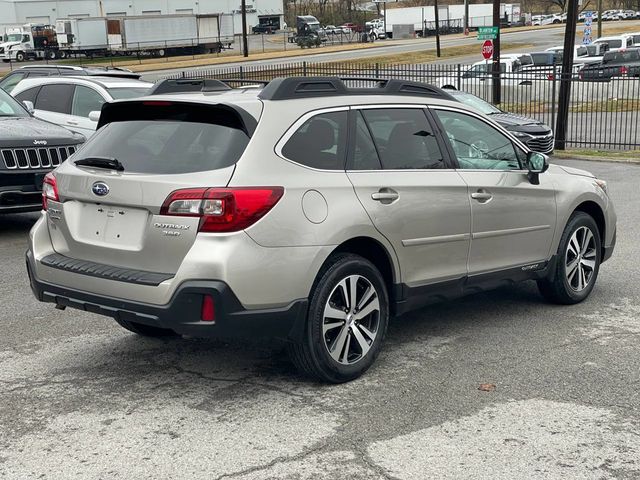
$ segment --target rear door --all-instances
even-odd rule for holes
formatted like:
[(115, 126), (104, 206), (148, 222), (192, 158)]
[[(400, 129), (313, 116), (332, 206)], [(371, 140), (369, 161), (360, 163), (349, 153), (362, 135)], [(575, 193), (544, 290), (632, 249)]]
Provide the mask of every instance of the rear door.
[(437, 137), (425, 110), (416, 106), (381, 107), (352, 109), (352, 143), (347, 173), (359, 199), (377, 229), (388, 238), (395, 250), (400, 263), (402, 282), (410, 288), (459, 279), (465, 277), (470, 238), (470, 207), (466, 185), (450, 164), (442, 140)]
[[(114, 116), (107, 109), (103, 113), (115, 120), (101, 128), (78, 152), (59, 167), (55, 172), (61, 203), (55, 207), (61, 213), (48, 215), (52, 241), (55, 251), (72, 258), (134, 269), (170, 273), (176, 272), (196, 238), (199, 221), (197, 217), (160, 216), (161, 207), (172, 191), (188, 188), (224, 187), (228, 184), (236, 163), (250, 140), (242, 119), (229, 109), (223, 111), (218, 107), (193, 104), (175, 104), (168, 102), (131, 102), (114, 105), (120, 113)], [(74, 165), (79, 159), (116, 158), (124, 166), (124, 171)]]
[(35, 100), (35, 116), (52, 123), (66, 127), (74, 131), (79, 131), (72, 128), (72, 125), (68, 125), (68, 122), (71, 110), (71, 102), (74, 90), (74, 86), (70, 84), (45, 84), (40, 89)]
[(96, 128), (97, 122), (90, 120), (88, 115), (93, 111), (100, 111), (103, 105), (107, 100), (95, 89), (88, 86), (76, 85), (72, 101), (71, 116), (66, 122), (70, 129), (72, 125), (75, 130), (80, 132), (88, 138), (94, 134)]
[(458, 172), (468, 186), (468, 195), (471, 203), (472, 233), (469, 261), (469, 276), (537, 264), (542, 265), (549, 258), (556, 222), (555, 186), (548, 175), (540, 174), (540, 185), (532, 185), (522, 166), (525, 154), (509, 138), (479, 115), (449, 109), (433, 107), (434, 116), (439, 120), (450, 143), (450, 147), (458, 162)]

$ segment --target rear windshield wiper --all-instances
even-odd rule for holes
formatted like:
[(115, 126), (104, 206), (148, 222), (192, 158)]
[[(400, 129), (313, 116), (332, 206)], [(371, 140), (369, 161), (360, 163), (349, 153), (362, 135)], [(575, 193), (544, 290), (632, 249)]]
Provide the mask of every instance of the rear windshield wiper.
[(92, 167), (109, 169), (119, 171), (124, 171), (125, 169), (121, 162), (115, 158), (105, 157), (89, 157), (81, 159), (74, 162), (75, 165), (80, 166), (87, 166)]

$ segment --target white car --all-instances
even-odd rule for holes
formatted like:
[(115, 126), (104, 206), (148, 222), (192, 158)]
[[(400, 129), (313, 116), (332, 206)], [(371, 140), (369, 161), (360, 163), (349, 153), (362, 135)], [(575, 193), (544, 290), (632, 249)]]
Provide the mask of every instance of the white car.
[(148, 82), (131, 79), (100, 77), (80, 77), (65, 76), (61, 77), (44, 77), (28, 78), (18, 83), (11, 93), (17, 100), (27, 103), (35, 117), (67, 128), (84, 135), (88, 138), (95, 132), (101, 109), (104, 103), (119, 99), (128, 99), (144, 96), (153, 84)]
[(602, 44), (607, 46), (607, 51), (617, 51), (617, 50), (630, 48), (634, 46), (634, 36), (626, 34), (624, 35), (615, 36), (607, 37), (602, 37), (594, 41), (593, 44)]
[(564, 22), (562, 21), (564, 21), (561, 14), (554, 14), (546, 16), (541, 22), (541, 25), (559, 24)]
[[(575, 45), (573, 52), (573, 63), (582, 65), (587, 64), (599, 63), (601, 62), (606, 49), (605, 45), (597, 44), (591, 44), (589, 45)], [(545, 51), (556, 53), (561, 53), (565, 50), (563, 46), (556, 46), (545, 49)]]
[[(455, 76), (441, 77), (436, 80), (437, 86), (447, 89), (458, 89), (458, 84), (462, 90), (473, 87), (492, 83), (492, 62), (480, 61), (475, 63), (469, 68), (461, 74), (460, 79)], [(516, 77), (508, 75), (518, 72), (524, 66), (533, 65), (533, 60), (529, 54), (521, 54), (517, 53), (501, 55), (500, 60), (500, 68), (502, 81), (508, 83), (522, 84), (528, 82), (530, 78), (522, 78), (529, 74), (529, 71)], [(537, 75), (531, 72), (531, 79), (535, 79)]]

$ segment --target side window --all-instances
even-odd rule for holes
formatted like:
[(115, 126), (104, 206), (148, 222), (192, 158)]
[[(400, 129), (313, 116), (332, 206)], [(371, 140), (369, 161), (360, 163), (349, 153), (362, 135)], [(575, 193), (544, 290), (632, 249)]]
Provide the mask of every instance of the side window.
[(74, 89), (74, 85), (60, 85), (55, 84), (51, 85), (43, 85), (36, 99), (35, 108), (41, 110), (59, 113), (68, 114), (70, 113), (71, 99)]
[(303, 165), (314, 168), (328, 170), (344, 170), (344, 166), (347, 132), (347, 111), (341, 111), (319, 114), (306, 121), (293, 135), (282, 148), (282, 154), (289, 159)]
[(361, 111), (372, 134), (382, 165), (383, 169), (432, 169), (445, 168), (445, 162), (434, 134), (423, 110), (419, 109), (374, 109)]
[(17, 73), (9, 75), (0, 82), (0, 88), (4, 89), (9, 94), (17, 84), (25, 77), (25, 73)]
[(81, 86), (76, 86), (72, 105), (72, 115), (88, 118), (90, 111), (100, 111), (105, 100), (103, 98), (99, 93), (89, 87)]
[(517, 170), (521, 168), (518, 153), (511, 140), (495, 128), (473, 116), (462, 113), (442, 110), (434, 110), (442, 124), (455, 154), (461, 169)]
[(15, 98), (20, 102), (29, 101), (35, 104), (35, 100), (39, 91), (41, 87), (37, 86), (39, 87), (34, 87), (26, 90), (18, 94)]
[(382, 169), (377, 150), (366, 122), (363, 117), (361, 112), (355, 111), (356, 118), (355, 125), (355, 137), (352, 157), (348, 165), (348, 169), (353, 170), (377, 170)]

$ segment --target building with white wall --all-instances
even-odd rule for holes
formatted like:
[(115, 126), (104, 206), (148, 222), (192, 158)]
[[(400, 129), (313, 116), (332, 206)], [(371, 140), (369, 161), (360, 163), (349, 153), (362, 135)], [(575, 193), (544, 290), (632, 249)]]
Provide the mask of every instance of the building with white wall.
[[(27, 23), (55, 24), (56, 19), (63, 18), (174, 14), (230, 14), (234, 16), (234, 32), (241, 32), (241, 0), (0, 0), (0, 28), (3, 32), (7, 26), (18, 26)], [(279, 26), (283, 25), (283, 0), (247, 0), (247, 23), (249, 27), (262, 23), (266, 23)]]

